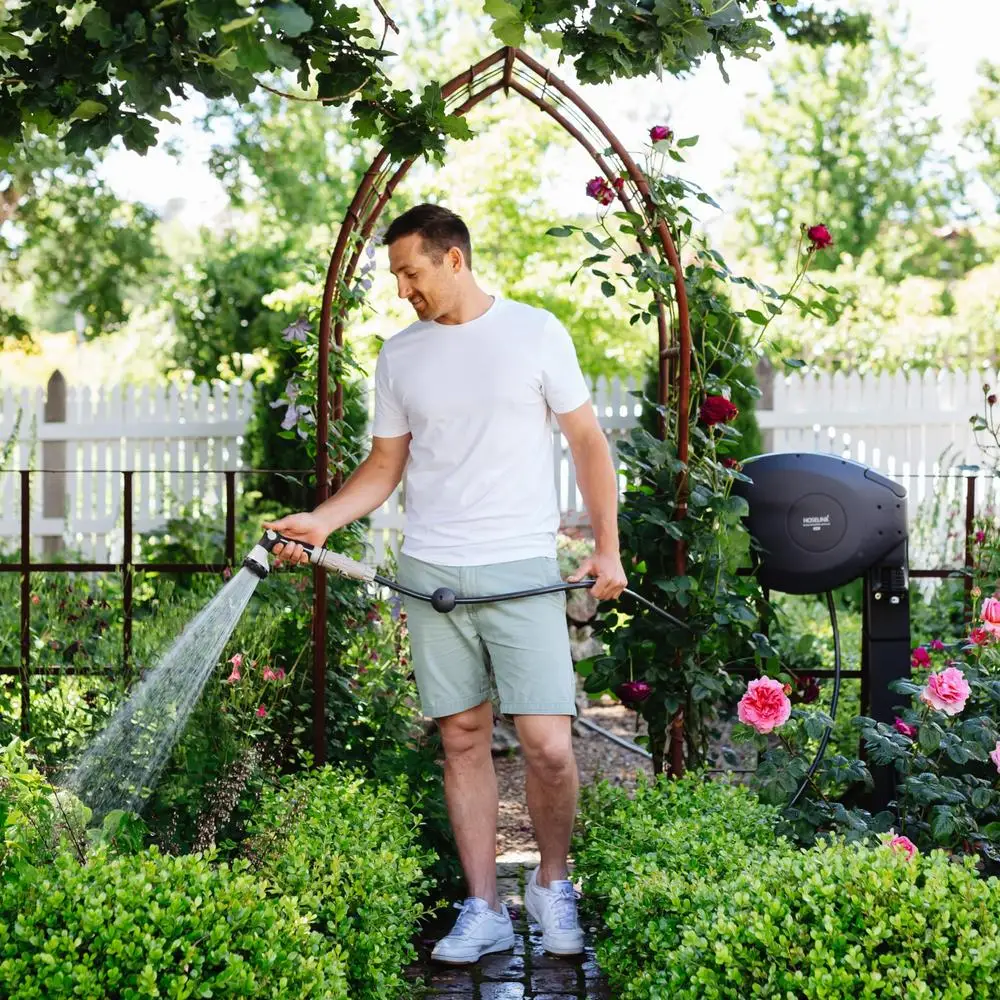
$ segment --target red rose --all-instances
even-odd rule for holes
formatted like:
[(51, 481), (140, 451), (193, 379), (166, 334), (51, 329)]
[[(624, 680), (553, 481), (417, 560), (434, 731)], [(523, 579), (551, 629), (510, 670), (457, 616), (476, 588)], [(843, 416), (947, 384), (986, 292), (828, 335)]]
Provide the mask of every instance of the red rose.
[(623, 190), (625, 182), (625, 178), (621, 177), (617, 177), (612, 181), (612, 185), (617, 193), (621, 194)]
[(998, 399), (997, 394), (990, 394), (987, 398), (987, 403), (991, 406), (995, 405)]
[(719, 423), (731, 422), (739, 414), (739, 410), (730, 400), (723, 396), (717, 395), (705, 397), (699, 412), (700, 419), (708, 426), (713, 426)]
[(615, 692), (623, 704), (628, 707), (632, 707), (646, 700), (652, 692), (652, 687), (646, 682), (641, 680), (625, 681), (617, 687)]
[(825, 225), (819, 224), (808, 227), (807, 236), (812, 244), (812, 249), (822, 249), (831, 246), (833, 242), (832, 237), (828, 229)]
[(658, 125), (652, 127), (649, 132), (650, 140), (653, 142), (665, 141), (671, 139), (673, 135), (672, 129), (664, 125)]
[(609, 205), (614, 200), (616, 196), (614, 191), (604, 178), (600, 177), (595, 177), (586, 184), (586, 194), (596, 200), (603, 205)]
[(729, 456), (721, 458), (721, 463), (725, 468), (737, 470), (741, 469), (741, 463), (736, 458)]

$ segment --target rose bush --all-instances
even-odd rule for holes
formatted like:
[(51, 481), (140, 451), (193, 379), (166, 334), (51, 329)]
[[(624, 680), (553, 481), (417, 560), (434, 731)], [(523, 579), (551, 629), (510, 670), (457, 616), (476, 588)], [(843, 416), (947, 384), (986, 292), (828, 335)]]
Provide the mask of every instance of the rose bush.
[[(664, 219), (685, 262), (683, 279), (692, 299), (712, 301), (715, 291), (730, 284), (735, 292), (756, 297), (756, 304), (702, 315), (705, 330), (692, 357), (690, 432), (691, 452), (682, 464), (676, 451), (676, 412), (669, 406), (658, 413), (665, 425), (663, 438), (639, 428), (617, 447), (629, 483), (620, 516), (623, 561), (633, 589), (685, 620), (687, 627), (668, 624), (655, 616), (605, 613), (596, 627), (608, 645), (607, 653), (577, 665), (589, 693), (622, 690), (628, 695), (627, 683), (645, 682), (650, 693), (632, 702), (647, 720), (655, 771), (662, 769), (669, 730), (673, 761), (694, 767), (707, 759), (713, 728), (741, 692), (742, 683), (725, 669), (729, 663), (754, 661), (755, 633), (764, 604), (757, 583), (739, 572), (750, 563), (750, 541), (743, 520), (747, 504), (730, 492), (734, 480), (743, 476), (734, 454), (741, 436), (733, 423), (740, 410), (731, 400), (736, 388), (756, 398), (757, 388), (740, 382), (738, 373), (752, 372), (768, 323), (788, 305), (807, 312), (819, 307), (799, 294), (816, 249), (802, 226), (796, 276), (784, 295), (730, 272), (719, 252), (692, 238), (694, 219), (688, 199), (712, 202), (703, 192), (665, 170), (695, 138), (675, 139), (668, 125), (651, 126), (644, 173), (653, 206), (637, 201), (640, 211), (612, 211), (617, 188), (599, 176), (588, 182), (587, 194), (609, 210), (599, 217), (600, 235), (569, 224), (548, 231), (561, 239), (581, 232), (594, 251), (580, 265), (595, 272), (607, 297), (622, 291), (638, 299), (631, 323), (654, 323), (660, 301), (673, 311), (674, 275), (657, 236), (656, 227)], [(678, 577), (674, 557), (678, 544), (686, 547), (688, 572)], [(737, 336), (737, 323), (755, 331), (746, 341)], [(640, 246), (631, 250), (622, 245), (622, 237), (639, 238)], [(661, 410), (655, 400), (646, 400), (650, 414)]]

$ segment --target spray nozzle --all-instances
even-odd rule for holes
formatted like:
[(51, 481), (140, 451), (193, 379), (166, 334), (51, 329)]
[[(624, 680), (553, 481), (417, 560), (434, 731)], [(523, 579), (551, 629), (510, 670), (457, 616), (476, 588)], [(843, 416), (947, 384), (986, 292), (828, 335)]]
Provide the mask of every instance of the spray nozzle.
[(373, 568), (322, 547), (299, 540), (290, 538), (272, 529), (267, 529), (242, 564), (262, 579), (269, 574), (269, 562), (268, 557), (278, 543), (289, 544), (298, 544), (308, 555), (310, 562), (317, 566), (335, 571), (344, 575), (370, 582), (375, 578), (375, 572)]

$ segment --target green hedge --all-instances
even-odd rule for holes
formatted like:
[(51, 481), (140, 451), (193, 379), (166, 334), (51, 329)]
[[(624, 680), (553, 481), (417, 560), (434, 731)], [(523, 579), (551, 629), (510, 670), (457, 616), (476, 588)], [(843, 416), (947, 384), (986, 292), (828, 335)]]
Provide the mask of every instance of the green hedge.
[(1000, 905), (1000, 881), (979, 879), (971, 861), (956, 862), (940, 851), (910, 861), (882, 844), (872, 847), (832, 842), (802, 852), (766, 830), (774, 814), (744, 790), (693, 778), (641, 786), (632, 801), (623, 791), (602, 785), (583, 800), (582, 836), (575, 846), (576, 872), (583, 880), (585, 898), (603, 924), (596, 957), (623, 1000), (870, 1000), (947, 1000), (993, 996), (1000, 972), (1000, 936), (993, 917)]
[(424, 874), (434, 856), (419, 846), (419, 817), (411, 811), (406, 783), (374, 785), (357, 773), (327, 767), (288, 778), (279, 791), (266, 791), (251, 830), (251, 849), (255, 851), (275, 891), (296, 896), (314, 917), (314, 927), (342, 948), (346, 965), (351, 1000), (397, 1000), (405, 991), (402, 968), (417, 957), (411, 942), (433, 882)]
[(326, 767), (285, 778), (278, 788), (266, 787), (242, 848), (246, 857), (227, 864), (214, 853), (167, 856), (154, 847), (132, 854), (115, 854), (105, 842), (92, 848), (83, 862), (64, 846), (51, 858), (33, 842), (20, 845), (0, 884), (0, 1000), (136, 1000), (143, 997), (285, 1000), (396, 1000), (406, 992), (402, 968), (416, 957), (411, 943), (432, 883), (425, 873), (434, 856), (419, 845), (420, 816), (414, 811), (406, 781), (379, 785), (350, 770)]
[(130, 1000), (147, 997), (281, 998), (318, 997), (347, 1000), (346, 961), (341, 949), (311, 929), (295, 898), (269, 898), (266, 882), (248, 872), (246, 863), (214, 865), (211, 855), (167, 856), (154, 848), (134, 856), (113, 856), (100, 847), (82, 864), (65, 852), (33, 880), (9, 878), (0, 887), (0, 996), (6, 1000)]

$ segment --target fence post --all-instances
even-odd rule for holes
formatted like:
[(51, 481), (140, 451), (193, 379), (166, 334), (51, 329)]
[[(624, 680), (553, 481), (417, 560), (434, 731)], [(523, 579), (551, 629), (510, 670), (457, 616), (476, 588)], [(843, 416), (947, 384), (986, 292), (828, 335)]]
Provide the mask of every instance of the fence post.
[[(59, 518), (64, 520), (66, 515), (66, 475), (64, 471), (49, 471), (54, 470), (65, 470), (67, 446), (65, 440), (42, 439), (42, 484), (43, 518)], [(47, 428), (52, 425), (66, 424), (66, 381), (60, 370), (55, 370), (48, 381), (44, 409), (44, 424)], [(57, 535), (42, 535), (42, 552), (48, 557), (64, 549), (63, 533)]]
[[(756, 367), (756, 376), (761, 395), (756, 404), (756, 410), (774, 411), (774, 368), (766, 357), (762, 357)], [(761, 428), (761, 447), (764, 454), (772, 453), (774, 446), (774, 432), (772, 428)]]

